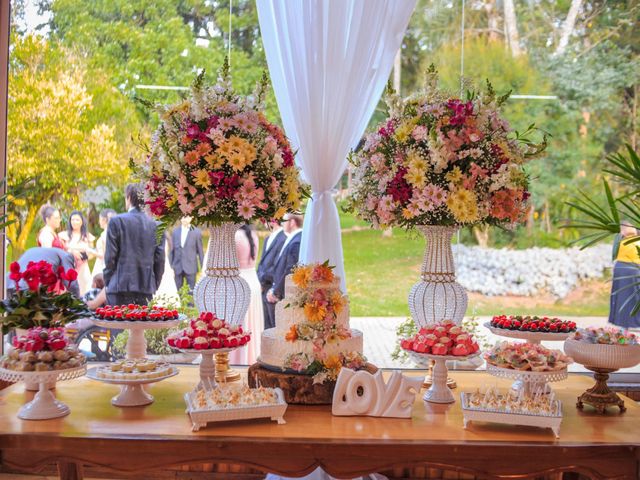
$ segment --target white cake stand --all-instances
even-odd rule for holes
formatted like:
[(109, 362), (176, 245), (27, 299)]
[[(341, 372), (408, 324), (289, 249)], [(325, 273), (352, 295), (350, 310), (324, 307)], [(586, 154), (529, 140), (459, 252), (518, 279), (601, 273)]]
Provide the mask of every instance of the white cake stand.
[(547, 393), (551, 391), (547, 383), (565, 380), (568, 376), (567, 368), (556, 371), (546, 371), (542, 372), (517, 370), (499, 367), (487, 363), (487, 367), (486, 372), (499, 378), (508, 378), (520, 381), (521, 388), (524, 392), (528, 396), (537, 391)]
[(447, 356), (422, 353), (406, 350), (411, 358), (419, 361), (422, 359), (434, 360), (435, 364), (433, 370), (431, 387), (424, 393), (423, 400), (433, 403), (455, 403), (455, 398), (447, 384), (448, 369), (446, 365), (446, 361), (451, 360), (458, 360), (458, 361), (470, 359), (480, 355), (479, 351), (471, 355), (465, 356), (461, 356), (447, 355)]
[(201, 349), (177, 349), (183, 353), (196, 354), (201, 354), (201, 360), (199, 368), (200, 381), (198, 384), (197, 388), (217, 388), (216, 375), (216, 363), (214, 360), (214, 355), (224, 353), (229, 353), (241, 347), (229, 347), (231, 348), (208, 349), (205, 350)]
[(123, 321), (92, 318), (92, 322), (97, 326), (112, 329), (129, 329), (129, 335), (126, 347), (127, 359), (145, 358), (146, 354), (146, 341), (144, 337), (144, 331), (148, 329), (163, 329), (178, 326), (182, 319), (181, 318), (169, 320), (159, 320), (155, 321), (149, 320)]
[(151, 404), (155, 398), (144, 390), (143, 385), (155, 383), (174, 376), (180, 372), (173, 366), (171, 373), (161, 377), (156, 378), (127, 380), (123, 379), (110, 379), (97, 377), (98, 367), (90, 369), (87, 373), (88, 378), (109, 384), (120, 385), (121, 389), (119, 394), (113, 397), (111, 401), (112, 405), (120, 407), (141, 406)]
[(48, 384), (59, 381), (75, 379), (84, 375), (86, 371), (86, 364), (82, 366), (70, 369), (36, 372), (32, 372), (16, 371), (3, 368), (0, 368), (0, 379), (9, 382), (27, 381), (39, 384), (39, 389), (32, 400), (21, 407), (18, 413), (19, 418), (27, 420), (40, 420), (51, 419), (65, 416), (69, 414), (70, 410), (68, 406), (55, 398), (54, 394), (48, 389)]
[[(129, 330), (129, 335), (126, 346), (126, 355), (127, 359), (138, 359), (145, 358), (147, 349), (146, 340), (144, 336), (144, 331), (148, 329), (163, 329), (178, 326), (182, 319), (182, 315), (180, 318), (169, 320), (134, 320), (130, 321), (110, 320), (92, 318), (92, 322), (97, 326), (112, 329), (125, 329)], [(177, 374), (177, 370), (174, 374), (164, 377), (152, 379), (140, 380), (115, 380), (99, 378), (92, 376), (90, 378), (107, 383), (116, 384), (121, 386), (121, 393), (113, 398), (111, 403), (115, 406), (138, 406), (150, 404), (154, 401), (153, 397), (145, 391), (143, 385), (156, 382)]]

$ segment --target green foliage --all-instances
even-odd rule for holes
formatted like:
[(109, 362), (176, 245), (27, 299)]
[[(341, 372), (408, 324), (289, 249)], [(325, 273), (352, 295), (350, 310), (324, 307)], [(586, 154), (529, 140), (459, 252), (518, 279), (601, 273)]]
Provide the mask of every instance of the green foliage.
[(27, 329), (38, 326), (47, 328), (61, 326), (90, 315), (87, 305), (68, 291), (60, 294), (48, 292), (46, 286), (41, 286), (37, 291), (27, 290), (19, 290), (9, 298), (0, 301), (0, 314), (4, 314), (0, 319), (2, 326), (2, 333), (6, 334), (14, 328)]

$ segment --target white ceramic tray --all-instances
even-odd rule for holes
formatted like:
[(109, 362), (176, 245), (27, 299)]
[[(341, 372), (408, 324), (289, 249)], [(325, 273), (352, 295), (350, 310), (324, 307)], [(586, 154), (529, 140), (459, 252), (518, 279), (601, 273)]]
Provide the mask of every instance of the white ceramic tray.
[(53, 392), (49, 390), (49, 384), (65, 380), (71, 380), (83, 376), (86, 372), (86, 364), (84, 365), (70, 369), (46, 371), (42, 372), (30, 372), (16, 371), (3, 368), (0, 368), (0, 379), (11, 382), (24, 381), (28, 381), (39, 385), (39, 389), (32, 400), (21, 407), (18, 413), (19, 418), (27, 420), (42, 420), (56, 418), (64, 416), (70, 413), (69, 407), (55, 398)]
[(494, 334), (500, 336), (510, 338), (522, 339), (530, 343), (538, 344), (542, 341), (563, 341), (573, 334), (575, 332), (536, 332), (513, 330), (496, 327), (491, 326), (490, 322), (485, 322), (484, 326)]
[(287, 407), (283, 392), (280, 388), (276, 388), (275, 391), (278, 399), (277, 403), (273, 404), (254, 406), (244, 406), (232, 408), (210, 409), (198, 409), (194, 401), (197, 394), (197, 390), (185, 394), (184, 396), (187, 407), (186, 411), (189, 415), (193, 424), (193, 431), (197, 431), (201, 428), (205, 427), (209, 422), (215, 422), (241, 420), (263, 418), (269, 418), (279, 424), (284, 424), (286, 423), (283, 417)]
[(559, 438), (560, 427), (562, 420), (562, 403), (558, 400), (553, 401), (555, 414), (531, 414), (506, 412), (501, 410), (485, 409), (470, 406), (468, 401), (469, 393), (465, 392), (461, 392), (461, 400), (464, 422), (464, 428), (467, 428), (469, 422), (476, 421), (489, 422), (516, 425), (531, 426), (543, 428), (551, 428), (557, 438)]
[(594, 344), (573, 340), (575, 339), (566, 339), (564, 346), (564, 350), (566, 354), (572, 357), (574, 361), (585, 366), (606, 369), (617, 370), (623, 368), (630, 368), (640, 363), (640, 345), (622, 345)]
[(111, 401), (112, 405), (121, 407), (146, 405), (154, 402), (154, 397), (146, 392), (143, 387), (144, 385), (158, 382), (174, 376), (178, 374), (179, 370), (174, 367), (171, 373), (162, 377), (146, 379), (134, 379), (130, 380), (120, 379), (110, 379), (102, 378), (97, 376), (98, 367), (90, 369), (87, 373), (88, 378), (108, 384), (120, 385), (121, 389), (120, 393), (113, 397)]

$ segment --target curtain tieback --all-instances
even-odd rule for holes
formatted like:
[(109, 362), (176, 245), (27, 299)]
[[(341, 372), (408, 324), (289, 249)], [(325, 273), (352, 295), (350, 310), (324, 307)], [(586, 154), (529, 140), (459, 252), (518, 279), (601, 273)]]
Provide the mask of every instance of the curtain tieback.
[(334, 193), (335, 195), (338, 191), (338, 190), (334, 188), (335, 189), (329, 189), (318, 192), (312, 192), (312, 194), (311, 198), (314, 202), (319, 200), (323, 197), (328, 195), (332, 200)]

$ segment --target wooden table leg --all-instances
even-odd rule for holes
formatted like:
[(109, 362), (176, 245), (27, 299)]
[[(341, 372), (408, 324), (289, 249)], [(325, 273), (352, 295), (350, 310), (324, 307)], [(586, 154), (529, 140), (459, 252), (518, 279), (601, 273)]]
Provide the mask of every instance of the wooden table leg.
[(64, 461), (58, 461), (58, 471), (60, 480), (83, 480), (83, 470), (82, 465), (75, 463)]

